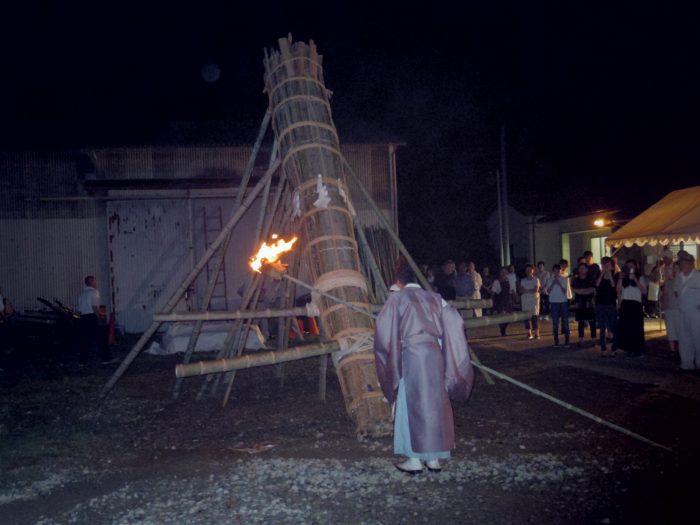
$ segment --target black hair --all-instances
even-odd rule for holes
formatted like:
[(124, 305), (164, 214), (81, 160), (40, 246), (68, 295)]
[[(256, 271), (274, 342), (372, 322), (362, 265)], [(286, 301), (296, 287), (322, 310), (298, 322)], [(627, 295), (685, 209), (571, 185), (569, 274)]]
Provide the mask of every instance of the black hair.
[(86, 286), (90, 286), (90, 281), (94, 279), (94, 276), (90, 275), (89, 275), (85, 277), (84, 282)]
[(416, 279), (414, 273), (409, 266), (405, 265), (400, 267), (395, 278), (399, 281), (404, 284), (414, 283)]

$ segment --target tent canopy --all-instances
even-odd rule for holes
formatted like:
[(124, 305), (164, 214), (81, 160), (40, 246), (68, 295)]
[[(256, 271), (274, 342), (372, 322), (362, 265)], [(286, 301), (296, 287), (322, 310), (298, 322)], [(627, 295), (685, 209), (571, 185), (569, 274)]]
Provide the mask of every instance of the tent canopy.
[(658, 243), (664, 245), (684, 243), (700, 243), (700, 185), (671, 192), (611, 235), (605, 241), (606, 245), (616, 248), (623, 246), (629, 247), (635, 244), (641, 246), (648, 244), (653, 246)]

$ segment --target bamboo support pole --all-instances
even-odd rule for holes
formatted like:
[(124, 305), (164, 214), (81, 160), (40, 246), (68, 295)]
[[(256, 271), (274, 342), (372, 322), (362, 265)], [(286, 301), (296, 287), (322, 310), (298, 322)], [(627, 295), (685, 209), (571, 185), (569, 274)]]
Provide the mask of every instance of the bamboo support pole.
[[(258, 246), (262, 238), (270, 235), (270, 230), (273, 223), (273, 218), (278, 217), (278, 209), (286, 179), (285, 175), (283, 174), (276, 189), (274, 197), (271, 203), (268, 203), (271, 187), (271, 178), (265, 189), (257, 225), (255, 240), (255, 245)], [(244, 322), (242, 329), (237, 338), (237, 344), (236, 355), (238, 356), (242, 354), (245, 347), (252, 323), (252, 319)], [(229, 374), (228, 383), (223, 399), (222, 406), (227, 405), (236, 375), (234, 371)], [(257, 291), (253, 303), (256, 308), (257, 306), (264, 282)], [(274, 159), (277, 155), (277, 141), (275, 141), (271, 158)], [(212, 393), (217, 386), (216, 382), (213, 386)]]
[[(279, 166), (281, 162), (277, 161), (270, 166), (265, 174), (244, 200), (239, 208), (231, 217), (225, 226), (194, 268), (190, 272), (181, 285), (173, 294), (163, 309), (167, 313), (171, 312), (185, 292), (203, 269), (209, 260), (224, 241), (229, 233), (235, 226), (255, 200), (264, 187), (267, 181)], [(161, 322), (153, 322), (140, 338), (102, 389), (100, 395), (100, 399), (104, 399), (129, 366), (142, 350), (145, 345), (156, 332), (160, 326)]]
[(176, 377), (181, 378), (193, 376), (220, 373), (256, 367), (271, 365), (333, 353), (339, 349), (338, 342), (331, 342), (319, 343), (278, 351), (260, 352), (229, 358), (186, 364), (180, 364), (176, 366)]
[[(242, 323), (242, 319), (237, 319), (228, 332), (222, 348), (217, 355), (217, 359), (222, 359), (228, 357), (226, 354), (231, 344), (233, 344), (235, 337), (239, 334)], [(249, 306), (262, 277), (259, 273), (250, 277), (242, 297), (241, 304), (246, 307)], [(196, 397), (197, 400), (201, 400), (205, 395), (206, 390), (211, 386), (212, 376), (207, 376), (201, 386)], [(219, 376), (215, 380), (220, 381)], [(215, 384), (212, 388), (216, 388)]]
[[(293, 316), (307, 316), (307, 311), (305, 307), (289, 307), (291, 308), (255, 310), (217, 311), (183, 312), (159, 313), (153, 315), (154, 321), (165, 322), (194, 321), (200, 320), (205, 321), (221, 321), (241, 319), (270, 318), (279, 318)], [(480, 318), (467, 319), (465, 322), (467, 327), (474, 327), (524, 320), (525, 317), (512, 318), (512, 314), (499, 314)], [(491, 308), (492, 300), (474, 300), (459, 303), (458, 308)], [(378, 304), (373, 304), (369, 306), (371, 312), (379, 312), (384, 305)], [(302, 283), (303, 287), (313, 291), (317, 291), (310, 285)], [(328, 297), (339, 302), (343, 300), (329, 294)], [(487, 319), (481, 323), (479, 319)], [(452, 300), (447, 302), (451, 304)]]
[[(263, 139), (268, 128), (271, 116), (268, 108), (265, 113), (254, 144), (252, 152), (248, 159), (241, 182), (238, 189), (232, 209), (234, 213), (240, 207), (245, 191), (248, 186)], [(225, 255), (228, 249), (232, 234), (231, 230), (219, 250), (219, 257), (218, 261), (215, 265), (215, 270), (210, 277), (205, 294), (204, 301), (205, 305), (210, 306), (210, 302), (216, 286), (221, 269), (225, 263)], [(188, 344), (183, 361), (185, 364), (189, 362), (196, 346), (204, 321), (200, 319), (195, 323)], [(182, 384), (182, 379), (176, 379), (173, 391), (173, 398), (178, 399)], [(276, 142), (270, 159), (274, 159), (276, 155)]]
[(428, 290), (432, 289), (426, 278), (422, 273), (403, 243), (387, 220), (383, 213), (367, 190), (364, 186), (361, 181), (343, 155), (342, 160), (343, 164), (349, 173), (367, 201), (376, 214), (383, 226), (406, 259), (407, 262), (418, 280), (424, 289)]
[(362, 253), (368, 265), (378, 293), (378, 297), (379, 302), (384, 302), (388, 295), (389, 291), (380, 271), (374, 256), (371, 250), (362, 225), (358, 222), (355, 229), (358, 237), (360, 246), (362, 249)]

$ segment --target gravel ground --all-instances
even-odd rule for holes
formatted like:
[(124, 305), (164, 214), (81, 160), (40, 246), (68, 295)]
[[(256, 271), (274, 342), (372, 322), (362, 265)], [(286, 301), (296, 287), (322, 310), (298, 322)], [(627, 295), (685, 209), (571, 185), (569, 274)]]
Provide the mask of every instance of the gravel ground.
[[(335, 374), (329, 366), (327, 400), (317, 401), (318, 358), (238, 372), (228, 407), (221, 407), (221, 396), (196, 401), (201, 378), (186, 380), (181, 397), (172, 401), (173, 369), (182, 357), (140, 356), (101, 407), (96, 404), (97, 394), (115, 368), (94, 364), (78, 371), (68, 359), (28, 350), (5, 356), (0, 382), (0, 514), (4, 523), (346, 523), (350, 524), (407, 523), (697, 523), (690, 510), (699, 460), (695, 450), (700, 436), (700, 377), (677, 372), (675, 359), (665, 352), (662, 340), (649, 333), (649, 355), (640, 359), (600, 359), (594, 346), (555, 350), (544, 341), (527, 341), (521, 328), (512, 325), (509, 337), (498, 337), (497, 329), (483, 328), (469, 335), (483, 363), (673, 449), (672, 453), (635, 441), (502, 381), (489, 386), (479, 374), (474, 395), (468, 403), (454, 405), (458, 448), (442, 472), (408, 476), (394, 469), (390, 437), (359, 440), (346, 413)], [(123, 356), (132, 341), (125, 340), (116, 351)]]

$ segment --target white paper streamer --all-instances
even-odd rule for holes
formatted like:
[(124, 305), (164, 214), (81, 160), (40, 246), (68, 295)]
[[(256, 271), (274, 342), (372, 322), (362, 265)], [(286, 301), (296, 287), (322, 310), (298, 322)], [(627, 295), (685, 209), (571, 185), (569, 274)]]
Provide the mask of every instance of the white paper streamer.
[(327, 187), (323, 184), (322, 179), (322, 175), (318, 173), (317, 180), (316, 193), (319, 195), (318, 199), (312, 204), (317, 208), (326, 209), (331, 200), (328, 193)]

